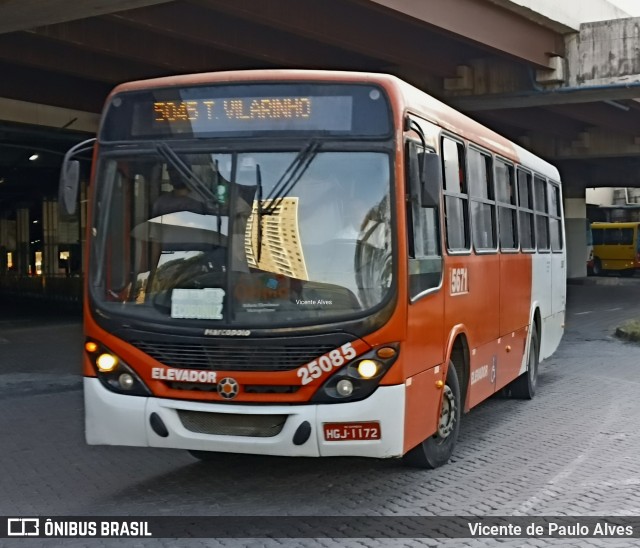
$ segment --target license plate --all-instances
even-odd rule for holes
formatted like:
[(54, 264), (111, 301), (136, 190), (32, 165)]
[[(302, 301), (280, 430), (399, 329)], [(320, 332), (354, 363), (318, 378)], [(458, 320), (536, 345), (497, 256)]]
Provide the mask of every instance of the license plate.
[(326, 423), (323, 425), (324, 429), (324, 437), (326, 441), (342, 441), (365, 440), (377, 440), (381, 439), (381, 430), (379, 422), (365, 422), (361, 423)]

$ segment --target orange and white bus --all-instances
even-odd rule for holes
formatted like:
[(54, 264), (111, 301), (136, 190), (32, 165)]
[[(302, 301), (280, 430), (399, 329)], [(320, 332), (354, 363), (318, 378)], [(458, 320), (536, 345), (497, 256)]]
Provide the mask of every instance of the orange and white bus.
[[(394, 76), (351, 72), (264, 70), (177, 76), (120, 85), (109, 95), (95, 146), (89, 205), (87, 277), (84, 306), (86, 341), (84, 359), (86, 438), (89, 444), (182, 448), (203, 459), (216, 452), (296, 456), (404, 457), (409, 464), (433, 468), (449, 461), (458, 435), (461, 415), (500, 390), (525, 399), (535, 394), (539, 362), (554, 353), (563, 333), (565, 302), (565, 253), (560, 179), (556, 168)], [(70, 213), (77, 193), (78, 164), (70, 151), (62, 170), (61, 199)]]

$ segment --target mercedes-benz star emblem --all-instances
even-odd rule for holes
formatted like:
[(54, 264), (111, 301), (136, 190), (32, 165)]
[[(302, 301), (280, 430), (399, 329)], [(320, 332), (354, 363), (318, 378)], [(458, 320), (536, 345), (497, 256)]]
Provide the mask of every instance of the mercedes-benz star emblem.
[(217, 384), (217, 391), (222, 398), (229, 399), (235, 398), (239, 392), (239, 386), (238, 382), (234, 378), (227, 377), (220, 380)]

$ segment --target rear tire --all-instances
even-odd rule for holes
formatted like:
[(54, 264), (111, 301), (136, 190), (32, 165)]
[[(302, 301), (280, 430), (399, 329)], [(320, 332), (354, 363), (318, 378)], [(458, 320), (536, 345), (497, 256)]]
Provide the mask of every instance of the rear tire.
[(431, 469), (436, 468), (447, 463), (452, 455), (458, 437), (461, 411), (461, 401), (459, 384), (454, 364), (450, 360), (448, 368), (445, 385), (443, 389), (441, 412), (436, 433), (425, 440), (403, 456), (403, 463), (407, 466)]
[(536, 390), (539, 364), (538, 355), (538, 338), (536, 330), (534, 326), (531, 336), (528, 359), (527, 370), (510, 384), (507, 388), (507, 392), (510, 397), (521, 399), (532, 399), (535, 395)]
[(595, 257), (593, 265), (592, 272), (594, 276), (602, 276), (603, 272), (602, 269), (602, 265), (600, 259), (596, 258)]

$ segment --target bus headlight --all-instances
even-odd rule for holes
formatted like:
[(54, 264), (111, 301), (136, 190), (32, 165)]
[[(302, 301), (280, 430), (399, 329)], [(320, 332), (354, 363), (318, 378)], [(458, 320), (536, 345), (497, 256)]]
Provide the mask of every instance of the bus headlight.
[(385, 345), (381, 348), (374, 349), (356, 358), (339, 369), (330, 377), (324, 383), (316, 392), (311, 401), (326, 403), (338, 403), (362, 400), (372, 394), (377, 388), (383, 376), (397, 359), (399, 352), (399, 343)]
[(99, 371), (105, 373), (113, 371), (117, 367), (118, 363), (118, 359), (114, 355), (107, 353), (103, 353), (98, 356), (96, 360), (96, 365)]
[(365, 379), (369, 379), (375, 376), (378, 370), (378, 363), (370, 359), (366, 359), (359, 362), (357, 367), (357, 371), (360, 376)]
[(101, 344), (94, 341), (88, 341), (85, 345), (85, 349), (96, 371), (97, 377), (106, 388), (114, 392), (130, 395), (147, 396), (151, 395), (150, 391), (133, 369), (115, 354)]

